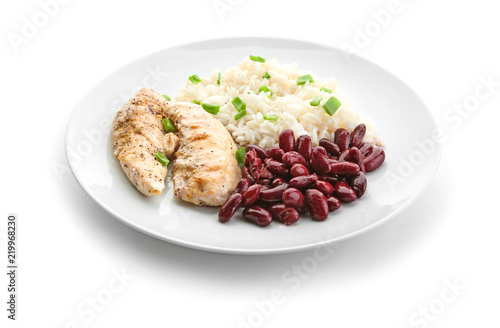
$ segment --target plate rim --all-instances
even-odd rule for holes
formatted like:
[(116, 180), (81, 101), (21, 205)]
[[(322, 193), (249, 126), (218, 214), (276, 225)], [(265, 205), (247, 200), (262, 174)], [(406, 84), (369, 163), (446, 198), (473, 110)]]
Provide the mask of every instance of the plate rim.
[[(69, 141), (70, 129), (73, 125), (75, 116), (80, 105), (97, 87), (101, 83), (115, 74), (126, 66), (158, 54), (165, 51), (179, 49), (203, 43), (218, 42), (223, 42), (227, 44), (235, 44), (244, 40), (252, 40), (257, 44), (263, 40), (267, 42), (277, 41), (282, 42), (290, 42), (306, 44), (332, 51), (346, 52), (338, 47), (310, 41), (292, 38), (252, 36), (244, 36), (242, 37), (235, 37), (202, 39), (164, 48), (144, 55), (129, 62), (113, 71), (102, 78), (87, 91), (73, 107), (71, 114), (66, 124), (64, 141), (65, 157), (71, 172), (81, 188), (99, 205), (109, 214), (119, 221), (140, 232), (163, 241), (194, 249), (225, 254), (254, 255), (279, 254), (304, 251), (341, 242), (365, 233), (378, 227), (392, 219), (406, 209), (426, 190), (436, 174), (442, 158), (442, 147), (441, 143), (436, 143), (436, 149), (433, 155), (437, 159), (431, 175), (429, 174), (421, 189), (407, 198), (401, 206), (393, 212), (379, 220), (356, 231), (328, 240), (318, 241), (298, 246), (261, 249), (246, 249), (231, 247), (214, 246), (182, 240), (174, 237), (167, 237), (142, 226), (119, 214), (98, 198), (80, 179), (77, 168), (73, 166), (69, 160)], [(374, 66), (388, 74), (413, 93), (424, 106), (425, 110), (429, 117), (434, 129), (438, 128), (436, 119), (425, 102), (418, 93), (403, 80), (386, 68), (355, 53), (348, 54), (358, 60)]]

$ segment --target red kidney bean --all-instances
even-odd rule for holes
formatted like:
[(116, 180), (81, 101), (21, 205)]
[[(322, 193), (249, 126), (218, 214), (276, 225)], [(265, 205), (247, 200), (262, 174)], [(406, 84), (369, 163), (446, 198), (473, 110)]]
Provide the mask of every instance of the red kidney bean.
[(282, 163), (269, 158), (265, 160), (265, 166), (269, 172), (270, 172), (275, 175), (285, 175), (287, 172), (288, 171), (285, 165), (285, 164)]
[(244, 164), (248, 169), (249, 173), (250, 173), (254, 180), (258, 181), (260, 179), (261, 175), (260, 173), (262, 164), (262, 160), (258, 157), (256, 151), (254, 150), (250, 150), (252, 151), (247, 152), (245, 156)]
[[(272, 181), (271, 180), (271, 179), (270, 179), (265, 178), (261, 179), (256, 183), (262, 186), (271, 186)], [(261, 190), (262, 192), (262, 188), (261, 186)]]
[(281, 148), (285, 153), (287, 152), (294, 151), (295, 149), (295, 139), (293, 131), (291, 129), (282, 130), (279, 136), (279, 148)]
[(264, 201), (266, 202), (270, 202), (281, 201), (283, 192), (289, 187), (286, 183), (276, 187), (266, 190), (260, 192), (259, 198)]
[(246, 145), (245, 148), (246, 152), (248, 152), (252, 150), (255, 150), (258, 157), (263, 161), (268, 157), (265, 150), (259, 146), (257, 145)]
[(363, 157), (367, 157), (373, 151), (374, 147), (372, 144), (364, 142), (364, 144), (363, 142), (359, 148), (359, 149)]
[(339, 176), (335, 175), (322, 175), (318, 176), (319, 180), (324, 181), (329, 183), (333, 186), (338, 182), (342, 180)]
[(309, 172), (305, 165), (299, 164), (295, 164), (291, 167), (290, 171), (291, 175), (295, 177), (298, 176), (309, 175)]
[(328, 161), (330, 166), (330, 168), (332, 164), (337, 163), (338, 163), (338, 161), (334, 159), (330, 159), (332, 158), (328, 159)]
[[(269, 185), (265, 184), (260, 184), (261, 188), (260, 189), (261, 192), (265, 190), (267, 190), (271, 188)], [(257, 204), (257, 200), (256, 202), (253, 204)]]
[(318, 152), (318, 151), (323, 155), (328, 158), (331, 158), (328, 155), (328, 154), (325, 148), (320, 146), (317, 146), (313, 147), (313, 152), (316, 148), (316, 152)]
[(254, 222), (259, 226), (262, 227), (268, 226), (272, 221), (272, 217), (270, 212), (263, 208), (259, 206), (248, 206), (243, 212), (243, 214), (244, 218)]
[(308, 186), (317, 181), (318, 181), (318, 176), (314, 175), (308, 175), (304, 176), (298, 176), (293, 178), (289, 180), (289, 183), (288, 183), (290, 187), (298, 188), (302, 188)]
[(362, 144), (364, 136), (365, 136), (366, 132), (366, 125), (362, 123), (361, 122), (351, 133), (351, 147), (358, 147)]
[(319, 146), (321, 146), (326, 149), (327, 152), (332, 156), (338, 156), (340, 153), (340, 149), (338, 145), (332, 141), (326, 138), (322, 138), (319, 142)]
[(333, 212), (340, 208), (341, 207), (341, 203), (339, 199), (338, 199), (333, 196), (329, 196), (325, 199), (327, 199), (328, 209), (329, 207), (329, 212)]
[(367, 186), (367, 182), (365, 174), (362, 172), (358, 172), (357, 174), (347, 179), (347, 182), (351, 188), (356, 192), (357, 198), (361, 198), (364, 194), (366, 190)]
[(278, 220), (286, 225), (290, 225), (297, 222), (299, 219), (299, 214), (296, 209), (290, 206), (288, 206), (284, 204), (279, 203), (269, 207), (268, 210), (271, 214), (274, 219)]
[(288, 205), (296, 207), (300, 207), (304, 206), (304, 197), (303, 195), (298, 189), (294, 188), (288, 188), (283, 192), (282, 197), (283, 203), (287, 204)]
[(343, 151), (342, 151), (338, 158), (338, 160), (339, 162), (346, 161), (349, 156), (349, 151), (348, 149)]
[(237, 193), (241, 193), (245, 192), (252, 183), (253, 182), (249, 180), (251, 179), (246, 178), (242, 178), (238, 183), (236, 187), (234, 192)]
[(366, 172), (370, 172), (374, 171), (380, 167), (383, 163), (385, 160), (385, 153), (383, 149), (379, 147), (376, 147), (371, 154), (366, 157), (363, 161), (366, 169)]
[(299, 219), (299, 214), (297, 210), (295, 208), (291, 207), (287, 207), (281, 214), (278, 218), (282, 223), (286, 225), (290, 225), (296, 223)]
[(335, 184), (334, 189), (335, 189), (334, 194), (338, 199), (344, 202), (352, 202), (356, 200), (357, 196), (354, 190), (348, 185), (344, 182), (339, 182)]
[(254, 203), (259, 197), (259, 196), (261, 189), (261, 185), (257, 184), (255, 184), (251, 186), (242, 194), (243, 199), (242, 206), (243, 207), (245, 207), (250, 205)]
[(296, 151), (300, 154), (307, 160), (309, 160), (312, 150), (312, 143), (311, 138), (307, 135), (302, 135), (297, 139), (296, 144)]
[(356, 163), (359, 167), (360, 169), (363, 173), (366, 172), (365, 167), (363, 160), (363, 157), (359, 149), (355, 147), (351, 147), (349, 151), (349, 155), (347, 159), (351, 162)]
[(265, 149), (266, 152), (268, 157), (280, 162), (282, 161), (282, 158), (285, 153), (282, 149), (274, 147), (270, 147)]
[(287, 181), (281, 177), (276, 177), (272, 182), (271, 186), (274, 187), (276, 187), (283, 184), (287, 183)]
[(330, 165), (330, 172), (331, 174), (340, 175), (352, 175), (356, 174), (360, 172), (360, 168), (357, 164), (350, 162), (338, 162)]
[(327, 200), (324, 194), (318, 190), (314, 189), (310, 189), (306, 191), (306, 200), (309, 206), (309, 212), (313, 220), (320, 221), (325, 220), (328, 216), (329, 210)]
[(251, 184), (255, 183), (255, 181), (253, 177), (251, 175), (247, 167), (243, 167), (242, 172), (242, 178), (247, 179), (251, 181)]
[(286, 206), (288, 207), (279, 214), (278, 219), (278, 220), (282, 222), (284, 224), (288, 226), (293, 224), (297, 222), (299, 219), (299, 214), (297, 210), (295, 208)]
[(248, 167), (252, 164), (258, 159), (260, 160), (260, 164), (261, 163), (263, 162), (259, 159), (255, 150), (251, 150), (247, 152), (246, 153), (244, 159), (244, 166)]
[(306, 161), (303, 156), (299, 154), (300, 153), (294, 151), (290, 151), (290, 152), (285, 153), (282, 158), (282, 162), (288, 167), (292, 167), (295, 164), (299, 164), (306, 165)]
[(271, 214), (273, 218), (274, 219), (278, 220), (278, 217), (284, 209), (286, 209), (288, 206), (282, 203), (278, 203), (271, 206), (268, 206), (267, 209)]
[(259, 179), (272, 179), (274, 177), (272, 173), (266, 168), (264, 168), (258, 171), (259, 177)]
[(316, 189), (317, 189), (327, 196), (332, 195), (334, 191), (334, 187), (329, 183), (324, 181), (318, 180), (311, 186)]
[(226, 201), (221, 208), (219, 212), (219, 221), (223, 223), (225, 223), (229, 221), (241, 204), (243, 199), (241, 194), (239, 193), (233, 193)]
[(340, 128), (335, 131), (334, 136), (334, 140), (337, 145), (338, 145), (341, 151), (348, 149), (351, 143), (351, 136), (348, 130), (341, 128)]
[(312, 151), (311, 157), (309, 163), (316, 173), (321, 174), (327, 174), (330, 170), (330, 164), (326, 156), (326, 151), (324, 147), (318, 146)]

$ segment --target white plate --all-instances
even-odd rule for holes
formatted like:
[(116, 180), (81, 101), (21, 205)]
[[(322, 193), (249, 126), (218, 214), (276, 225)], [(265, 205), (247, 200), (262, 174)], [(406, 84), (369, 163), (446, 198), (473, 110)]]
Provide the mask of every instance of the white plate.
[[(418, 150), (415, 142), (430, 138), (436, 127), (432, 117), (422, 100), (406, 84), (384, 69), (355, 55), (348, 56), (338, 49), (302, 41), (265, 38), (235, 38), (199, 42), (167, 49), (144, 57), (116, 71), (98, 84), (77, 105), (68, 125), (66, 137), (66, 154), (74, 176), (86, 192), (100, 205), (114, 217), (138, 230), (163, 240), (189, 247), (217, 252), (255, 254), (288, 252), (309, 249), (321, 244), (340, 241), (367, 231), (387, 221), (408, 206), (426, 186), (438, 166), (441, 151), (438, 144), (428, 155)], [(192, 73), (207, 77), (216, 68), (223, 69), (237, 64), (250, 53), (269, 59), (275, 57), (282, 63), (298, 62), (300, 70), (311, 71), (321, 79), (335, 77), (356, 111), (373, 119), (381, 136), (386, 142), (387, 159), (383, 167), (376, 172), (368, 174), (368, 190), (364, 197), (350, 205), (345, 205), (323, 222), (315, 222), (306, 216), (290, 227), (275, 222), (265, 229), (243, 220), (240, 212), (227, 224), (220, 224), (217, 218), (218, 208), (197, 207), (174, 199), (171, 180), (162, 195), (151, 198), (143, 196), (129, 182), (112, 154), (110, 138), (110, 125), (118, 109), (143, 86), (149, 86), (160, 93), (174, 96)], [(393, 187), (387, 177), (401, 178)], [(414, 171), (400, 165), (408, 160)]]

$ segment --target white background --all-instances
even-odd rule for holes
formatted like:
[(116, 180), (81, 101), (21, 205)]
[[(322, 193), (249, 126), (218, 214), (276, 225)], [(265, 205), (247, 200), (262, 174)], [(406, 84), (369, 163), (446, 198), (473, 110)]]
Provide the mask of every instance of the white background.
[[(492, 1), (399, 1), (398, 11), (380, 28), (372, 13), (390, 8), (390, 1), (309, 1), (220, 0), (232, 7), (220, 16), (211, 0), (185, 1), (66, 1), (45, 24), (16, 47), (8, 40), (15, 34), (23, 38), (22, 27), (42, 11), (39, 1), (2, 1), (0, 11), (1, 33), (1, 148), (2, 200), (0, 206), (2, 263), (6, 263), (6, 215), (12, 211), (20, 215), (18, 321), (6, 320), (7, 276), (0, 275), (1, 327), (239, 327), (239, 319), (252, 318), (263, 327), (425, 327), (425, 321), (413, 322), (420, 308), (431, 307), (428, 327), (499, 327), (500, 296), (498, 185), (498, 131), (500, 96), (500, 85), (462, 119), (459, 128), (442, 119), (444, 114), (472, 99), (481, 77), (500, 82), (499, 12)], [(343, 42), (358, 46), (360, 54), (395, 73), (417, 91), (431, 109), (439, 125), (449, 131), (440, 167), (431, 185), (417, 202), (388, 224), (339, 245), (327, 259), (301, 279), (297, 289), (282, 280), (283, 274), (310, 261), (313, 251), (271, 256), (243, 256), (216, 254), (179, 247), (145, 236), (110, 217), (84, 193), (70, 173), (53, 171), (57, 164), (66, 164), (63, 144), (65, 127), (75, 104), (90, 88), (108, 74), (135, 59), (155, 51), (187, 42), (230, 36), (266, 36), (296, 38), (339, 47)], [(267, 303), (273, 290), (283, 291), (285, 300), (264, 317), (254, 303)], [(90, 315), (88, 302), (96, 296), (107, 303)], [(114, 272), (123, 272), (134, 278), (123, 283), (116, 281)], [(368, 41), (360, 44), (359, 31), (372, 27)], [(456, 282), (462, 287), (454, 293), (448, 287)]]

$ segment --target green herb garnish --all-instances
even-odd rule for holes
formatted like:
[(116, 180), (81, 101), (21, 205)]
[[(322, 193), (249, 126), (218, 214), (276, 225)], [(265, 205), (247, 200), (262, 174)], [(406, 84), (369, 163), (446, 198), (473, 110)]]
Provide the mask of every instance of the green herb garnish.
[(242, 117), (247, 114), (246, 110), (241, 110), (239, 113), (234, 116), (234, 118), (236, 121), (240, 119)]
[(322, 96), (316, 96), (311, 99), (310, 104), (312, 106), (318, 106), (320, 103), (322, 99)]
[(321, 86), (320, 91), (323, 91), (330, 94), (333, 92), (332, 90), (322, 87)]
[(314, 83), (314, 81), (313, 77), (309, 74), (306, 75), (297, 77), (297, 85), (303, 85), (307, 82), (312, 83)]
[(328, 100), (323, 106), (323, 109), (331, 116), (336, 112), (341, 105), (341, 102), (336, 98), (332, 96)]
[(271, 77), (267, 71), (263, 76), (262, 78), (265, 79), (269, 79)]
[(157, 152), (155, 155), (157, 159), (163, 166), (167, 166), (169, 164), (169, 160), (168, 159), (163, 152)]
[(162, 95), (166, 100), (171, 101), (171, 98), (167, 95)]
[(246, 153), (245, 147), (243, 147), (236, 151), (235, 155), (237, 160), (239, 164), (239, 165), (243, 165)]
[(250, 55), (250, 58), (251, 60), (263, 63), (267, 62), (266, 61), (266, 59), (259, 56), (256, 56)]
[(202, 103), (202, 106), (204, 110), (210, 113), (215, 115), (216, 114), (219, 112), (220, 106), (206, 103)]
[(192, 103), (199, 105), (201, 105), (201, 101), (197, 100), (193, 100)]
[(259, 93), (262, 92), (270, 92), (269, 98), (272, 98), (270, 97), (274, 94), (273, 93), (266, 85), (262, 85), (259, 89), (258, 91)]
[(169, 118), (166, 118), (162, 120), (163, 126), (164, 126), (164, 130), (168, 133), (169, 132), (175, 132), (176, 130), (172, 122)]
[(277, 121), (279, 117), (277, 114), (272, 114), (268, 115), (264, 115), (264, 119), (267, 120), (273, 121)]
[(242, 111), (246, 109), (246, 105), (239, 97), (235, 97), (231, 102), (235, 108), (239, 111)]
[(188, 78), (192, 83), (197, 84), (203, 81), (201, 79), (198, 75), (195, 74), (188, 77)]
[(218, 72), (217, 85), (220, 85), (221, 83), (221, 72)]

